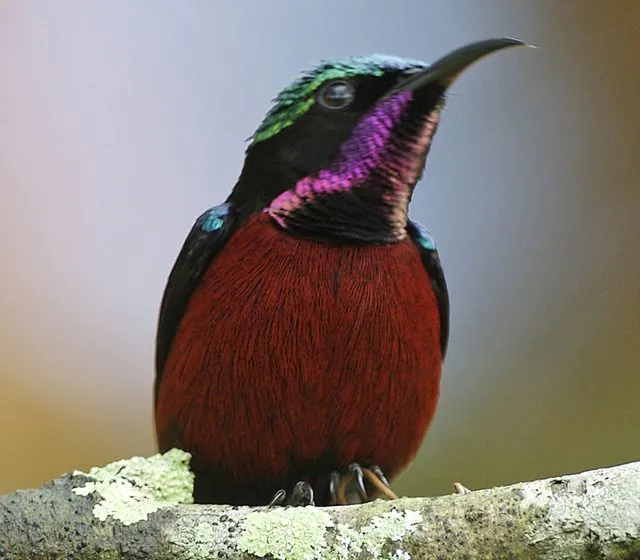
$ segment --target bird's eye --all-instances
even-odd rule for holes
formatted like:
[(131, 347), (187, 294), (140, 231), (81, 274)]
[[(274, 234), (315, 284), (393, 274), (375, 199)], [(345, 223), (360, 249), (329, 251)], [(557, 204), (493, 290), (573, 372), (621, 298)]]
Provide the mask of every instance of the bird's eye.
[(343, 109), (351, 104), (355, 97), (355, 88), (350, 82), (342, 80), (336, 80), (330, 82), (323, 86), (318, 94), (318, 100), (320, 104), (326, 108), (334, 110)]

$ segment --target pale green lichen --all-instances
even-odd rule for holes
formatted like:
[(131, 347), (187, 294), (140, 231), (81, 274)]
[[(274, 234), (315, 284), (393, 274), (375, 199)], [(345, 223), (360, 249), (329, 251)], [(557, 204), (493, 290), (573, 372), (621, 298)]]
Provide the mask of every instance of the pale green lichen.
[[(330, 559), (341, 560), (353, 557), (361, 553), (366, 553), (366, 557), (379, 560), (410, 560), (411, 554), (398, 546), (393, 546), (408, 534), (416, 530), (422, 521), (422, 517), (419, 512), (411, 510), (391, 510), (372, 518), (363, 526), (356, 528), (344, 523), (334, 525), (327, 513), (317, 508), (291, 508), (252, 512), (247, 515), (242, 525), (242, 530), (238, 537), (237, 544), (239, 550), (260, 558), (268, 556), (280, 560), (303, 560)], [(328, 539), (331, 529), (334, 529), (335, 538), (329, 544)]]
[(396, 548), (385, 554), (385, 548), (389, 543), (397, 542), (416, 529), (423, 520), (420, 512), (411, 510), (399, 510), (395, 509), (374, 517), (357, 531), (345, 524), (340, 524), (336, 527), (338, 533), (335, 548), (337, 558), (347, 558), (351, 555), (366, 551), (369, 558), (382, 560), (391, 559), (399, 559), (406, 560), (410, 559), (410, 554), (400, 548)]
[(198, 524), (193, 528), (193, 533), (189, 534), (189, 538), (181, 543), (190, 551), (189, 558), (204, 560), (210, 557), (215, 543), (219, 542), (219, 538), (212, 524), (203, 522)]
[(96, 493), (102, 498), (94, 507), (93, 512), (97, 518), (104, 521), (110, 516), (127, 526), (145, 519), (149, 514), (169, 505), (192, 503), (194, 478), (189, 469), (190, 454), (177, 449), (173, 449), (164, 454), (159, 454), (148, 458), (136, 457), (126, 460), (117, 461), (103, 467), (94, 467), (87, 474), (76, 471), (75, 475), (81, 474), (93, 479), (81, 487), (73, 489), (74, 494), (83, 496)]
[(346, 524), (338, 524), (336, 538), (334, 544), (334, 550), (336, 557), (341, 559), (348, 558), (349, 554), (359, 554), (362, 550), (362, 540), (358, 532)]
[(327, 529), (333, 525), (330, 516), (320, 509), (313, 507), (302, 507), (298, 508), (280, 508), (267, 511), (260, 511), (249, 513), (244, 520), (237, 544), (240, 550), (260, 558), (270, 556), (278, 560), (313, 560), (325, 558), (327, 550), (326, 535)]
[(182, 509), (182, 514), (176, 517), (175, 524), (168, 524), (165, 528), (165, 536), (174, 556), (191, 560), (205, 560), (216, 556), (217, 551), (228, 549), (230, 552), (234, 547), (232, 543), (234, 532), (245, 512), (241, 510), (230, 510), (223, 506), (211, 506), (220, 508), (227, 512), (219, 517), (213, 516), (209, 521), (200, 521), (198, 517), (197, 508), (190, 510)]

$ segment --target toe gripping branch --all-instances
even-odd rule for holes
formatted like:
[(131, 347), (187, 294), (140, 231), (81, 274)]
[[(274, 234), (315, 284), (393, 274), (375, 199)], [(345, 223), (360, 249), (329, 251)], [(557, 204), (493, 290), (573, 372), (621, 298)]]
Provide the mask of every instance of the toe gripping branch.
[(313, 488), (307, 481), (299, 481), (294, 487), (291, 493), (287, 494), (286, 490), (280, 489), (276, 492), (269, 504), (269, 507), (276, 506), (300, 506), (315, 505)]
[[(329, 497), (327, 505), (349, 505), (369, 501), (369, 497), (365, 484), (365, 480), (373, 487), (375, 491), (390, 500), (398, 499), (398, 497), (390, 488), (389, 482), (381, 468), (377, 466), (362, 467), (357, 463), (353, 463), (348, 466), (346, 473), (334, 471), (330, 474), (328, 491)], [(315, 505), (313, 488), (308, 481), (298, 481), (289, 495), (284, 489), (277, 490), (268, 506), (300, 506)], [(454, 494), (466, 494), (472, 491), (457, 481), (453, 483)]]
[[(356, 463), (351, 463), (345, 472), (333, 471), (329, 476), (328, 500), (327, 505), (347, 505), (367, 502), (370, 498), (370, 494), (380, 494), (391, 500), (399, 498), (391, 489), (387, 479), (380, 467), (376, 466), (363, 467)], [(298, 506), (315, 505), (313, 488), (309, 482), (300, 480), (289, 494), (283, 489), (277, 490), (268, 506)], [(366, 482), (372, 487), (373, 492), (367, 492)]]
[(369, 496), (365, 485), (365, 481), (369, 483), (374, 489), (388, 499), (398, 499), (398, 496), (390, 489), (388, 480), (379, 466), (362, 467), (357, 463), (353, 463), (349, 465), (345, 474), (334, 471), (331, 475), (329, 486), (329, 500), (331, 505), (346, 505), (353, 503), (349, 496), (351, 487), (353, 486), (361, 502), (365, 502), (369, 500)]

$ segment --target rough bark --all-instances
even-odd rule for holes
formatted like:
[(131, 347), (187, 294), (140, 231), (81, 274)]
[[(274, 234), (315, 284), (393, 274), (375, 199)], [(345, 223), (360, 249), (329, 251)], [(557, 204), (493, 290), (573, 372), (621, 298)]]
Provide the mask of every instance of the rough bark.
[(90, 472), (68, 474), (37, 489), (21, 490), (0, 498), (0, 559), (203, 559), (207, 558), (344, 559), (529, 559), (640, 559), (640, 462), (578, 474), (462, 494), (431, 498), (408, 498), (337, 508), (248, 508), (188, 505), (193, 480), (188, 468), (189, 455), (175, 450), (164, 455), (121, 461)]

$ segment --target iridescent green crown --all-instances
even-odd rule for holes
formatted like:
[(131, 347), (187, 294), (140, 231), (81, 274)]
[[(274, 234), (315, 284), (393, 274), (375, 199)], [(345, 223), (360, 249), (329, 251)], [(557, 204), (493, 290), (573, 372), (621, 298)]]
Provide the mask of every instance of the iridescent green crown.
[(303, 73), (274, 99), (274, 105), (252, 137), (252, 143), (256, 143), (267, 139), (277, 134), (282, 130), (290, 126), (314, 104), (316, 90), (328, 80), (346, 78), (357, 76), (381, 76), (387, 72), (399, 72), (417, 68), (424, 68), (428, 65), (418, 60), (405, 59), (386, 55), (374, 55), (321, 61), (317, 66)]

